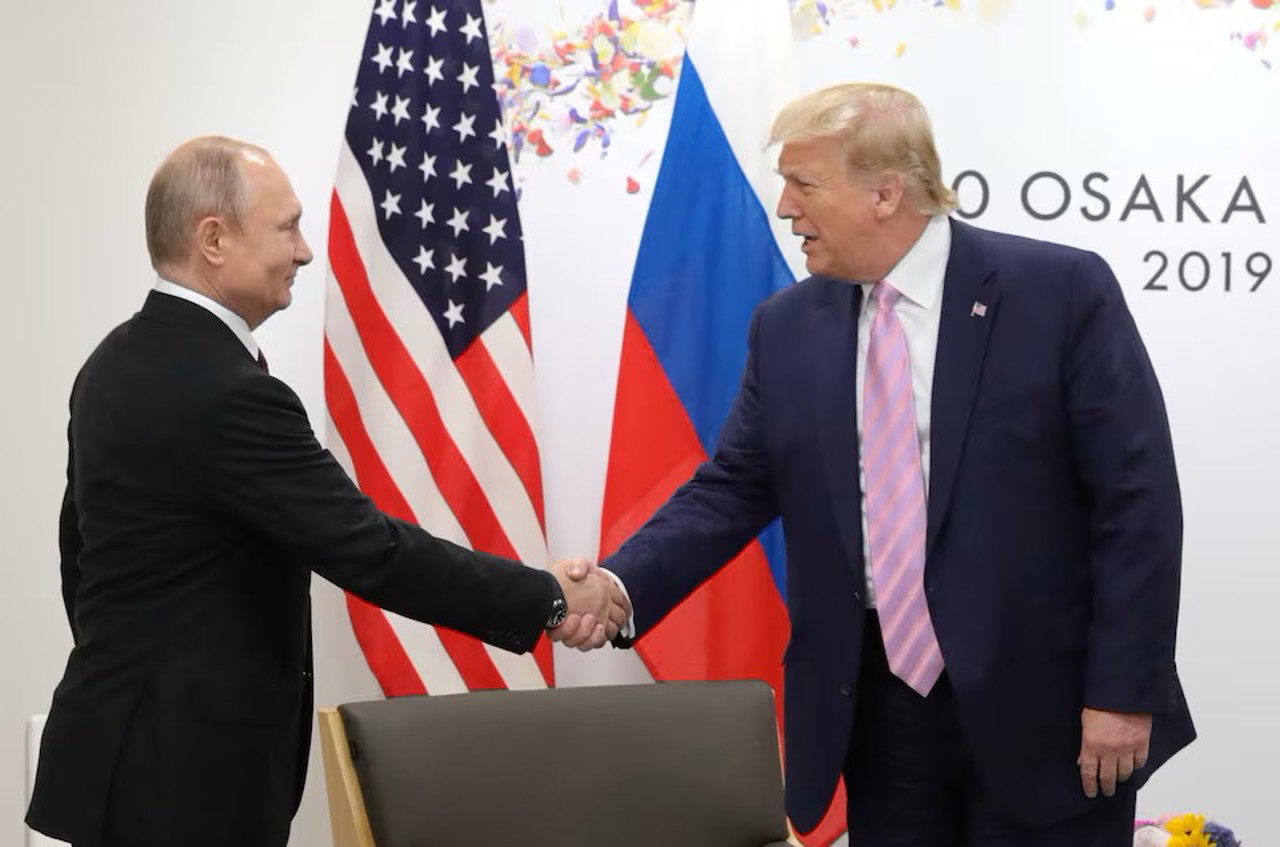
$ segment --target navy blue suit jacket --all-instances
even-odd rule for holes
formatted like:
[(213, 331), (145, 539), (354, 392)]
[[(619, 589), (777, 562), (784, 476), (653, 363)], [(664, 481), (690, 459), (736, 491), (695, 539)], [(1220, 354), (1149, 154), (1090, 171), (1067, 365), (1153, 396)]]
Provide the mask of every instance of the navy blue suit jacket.
[[(981, 777), (1010, 815), (1028, 824), (1046, 824), (1087, 809), (1077, 766), (1081, 707), (1155, 714), (1150, 759), (1138, 782), (1195, 737), (1174, 664), (1182, 533), (1180, 497), (1163, 398), (1146, 352), (1110, 267), (1094, 253), (977, 229), (953, 220), (933, 384), (926, 582), (928, 602), (962, 722)], [(801, 832), (816, 826), (832, 798), (846, 755), (861, 657), (865, 593), (856, 427), (856, 328), (862, 289), (846, 282), (811, 276), (761, 304), (751, 322), (748, 366), (714, 455), (605, 565), (624, 581), (633, 600), (640, 637), (778, 516), (782, 518), (787, 554), (786, 595), (793, 632), (785, 654), (787, 808)]]

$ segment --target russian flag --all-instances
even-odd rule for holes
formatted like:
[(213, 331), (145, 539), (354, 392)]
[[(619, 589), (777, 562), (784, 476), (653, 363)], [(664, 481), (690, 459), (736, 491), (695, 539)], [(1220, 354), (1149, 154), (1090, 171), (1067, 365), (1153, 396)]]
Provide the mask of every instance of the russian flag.
[[(601, 559), (618, 548), (708, 457), (737, 390), (746, 357), (748, 321), (757, 303), (795, 281), (792, 267), (800, 267), (798, 249), (786, 226), (773, 217), (779, 185), (765, 148), (771, 119), (794, 94), (793, 36), (786, 0), (697, 0), (673, 116), (630, 287), (602, 512)], [(779, 527), (775, 524), (636, 645), (655, 680), (760, 678), (775, 688), (780, 718), (784, 707), (781, 659), (789, 634), (785, 600), (785, 562)], [(804, 840), (811, 845), (828, 845), (843, 831), (844, 798), (840, 791), (825, 821)]]

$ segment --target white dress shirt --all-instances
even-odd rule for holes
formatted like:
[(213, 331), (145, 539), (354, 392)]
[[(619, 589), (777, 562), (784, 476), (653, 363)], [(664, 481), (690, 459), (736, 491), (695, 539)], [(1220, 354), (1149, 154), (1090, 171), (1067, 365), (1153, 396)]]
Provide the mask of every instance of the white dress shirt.
[(153, 290), (164, 294), (186, 300), (207, 310), (226, 324), (245, 347), (253, 359), (257, 362), (259, 355), (259, 348), (246, 321), (236, 313), (206, 295), (160, 277), (159, 276)]
[[(951, 228), (946, 216), (934, 216), (914, 245), (884, 279), (901, 294), (893, 308), (905, 334), (911, 371), (913, 396), (926, 495), (929, 483), (931, 430), (931, 399), (942, 303), (942, 292), (951, 243)], [(865, 474), (862, 455), (863, 402), (867, 356), (875, 308), (870, 294), (873, 283), (862, 284), (862, 305), (857, 327), (858, 356), (856, 369), (860, 505), (866, 587), (866, 602), (869, 609), (875, 607), (875, 591), (869, 550)]]

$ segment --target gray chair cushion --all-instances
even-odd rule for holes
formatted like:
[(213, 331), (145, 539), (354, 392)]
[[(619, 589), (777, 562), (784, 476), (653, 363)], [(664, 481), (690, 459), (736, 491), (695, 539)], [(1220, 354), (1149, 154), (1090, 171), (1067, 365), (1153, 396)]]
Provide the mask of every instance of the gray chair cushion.
[(603, 844), (613, 847), (759, 847), (787, 839), (773, 695), (763, 682), (682, 682), (400, 698), (339, 706), (377, 847), (528, 847)]

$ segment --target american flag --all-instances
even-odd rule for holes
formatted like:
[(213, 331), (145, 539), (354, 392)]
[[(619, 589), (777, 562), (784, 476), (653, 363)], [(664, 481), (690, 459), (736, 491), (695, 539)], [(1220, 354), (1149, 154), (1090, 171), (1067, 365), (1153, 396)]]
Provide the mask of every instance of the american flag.
[[(546, 559), (545, 525), (535, 428), (533, 371), (522, 237), (483, 11), (479, 0), (377, 0), (360, 60), (331, 203), (324, 370), (330, 447), (365, 492), (386, 512), (420, 524), (438, 537), (540, 566)], [(456, 692), (480, 688), (527, 688), (548, 686), (553, 680), (550, 651), (545, 642), (533, 657), (513, 655), (444, 628), (428, 627), (384, 612), (348, 595), (348, 605), (357, 638), (386, 695)]]

